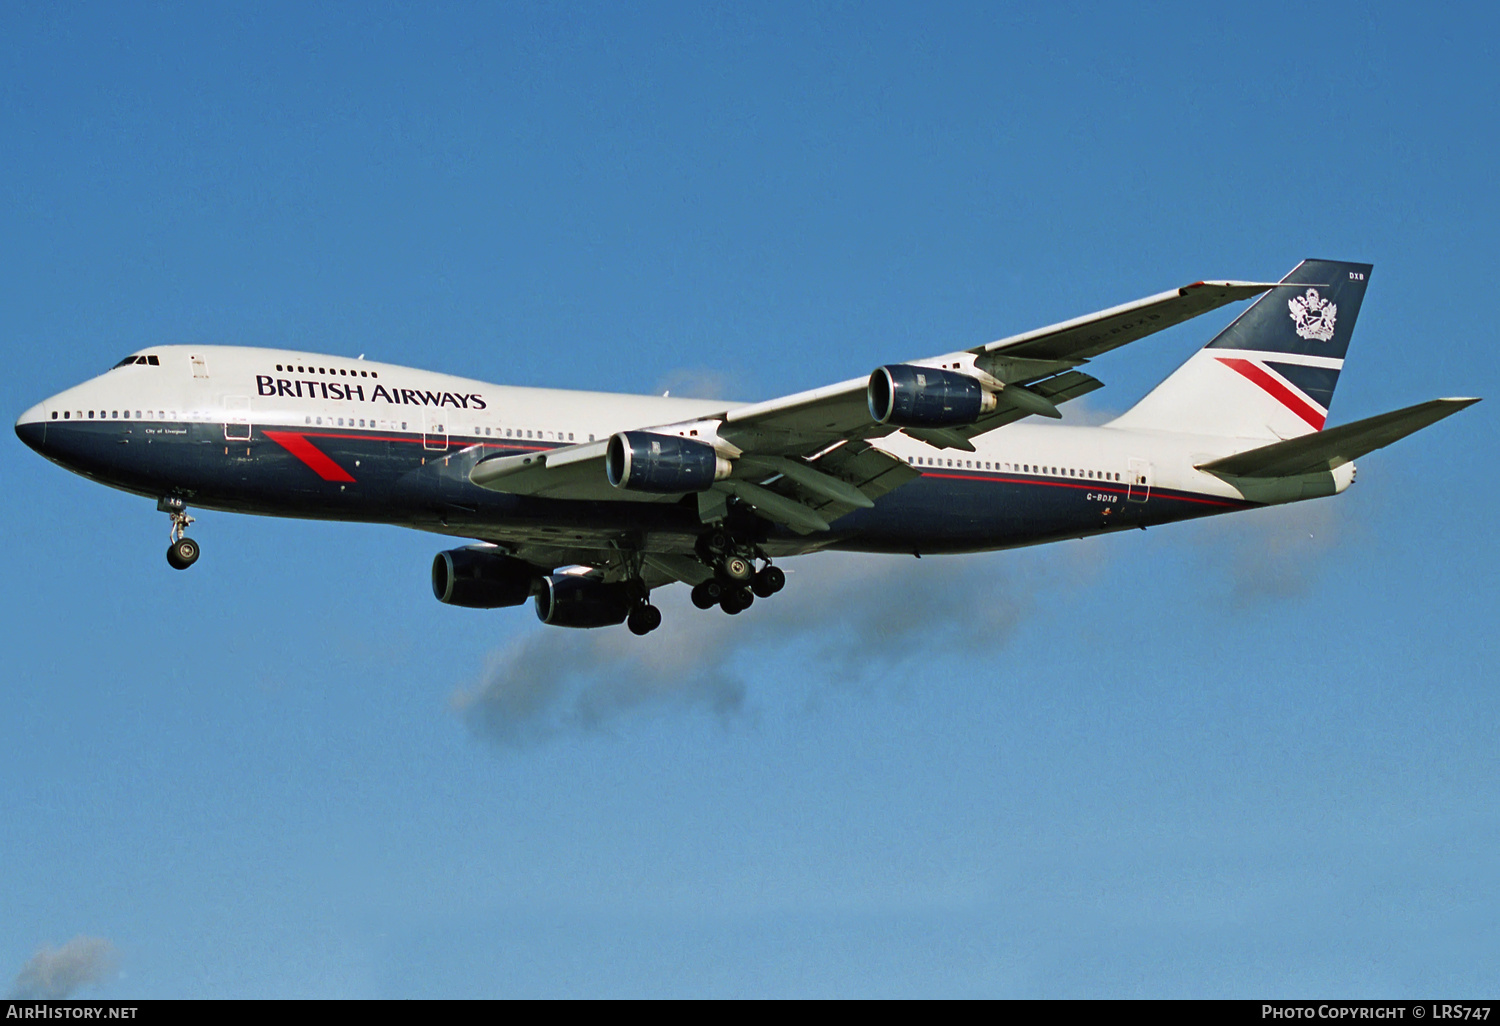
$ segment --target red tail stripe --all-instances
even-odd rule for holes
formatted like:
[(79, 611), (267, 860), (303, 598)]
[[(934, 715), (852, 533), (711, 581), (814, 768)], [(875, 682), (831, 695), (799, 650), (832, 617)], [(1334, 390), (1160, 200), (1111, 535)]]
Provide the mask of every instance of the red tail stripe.
[(331, 481), (352, 483), (356, 480), (336, 462), (320, 450), (302, 434), (265, 430), (265, 436), (280, 445), (309, 467), (325, 481)]
[(1326, 417), (1259, 366), (1246, 359), (1218, 357), (1219, 361), (1239, 373), (1274, 397), (1316, 430), (1322, 430)]

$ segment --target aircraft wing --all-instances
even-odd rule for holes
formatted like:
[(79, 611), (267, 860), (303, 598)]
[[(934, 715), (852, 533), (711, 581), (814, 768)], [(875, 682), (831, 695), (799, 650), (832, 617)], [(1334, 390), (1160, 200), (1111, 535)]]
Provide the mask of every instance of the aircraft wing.
[[(1006, 384), (1020, 384), (1047, 397), (1055, 404), (1103, 386), (1100, 382), (1072, 369), (1101, 354), (1230, 303), (1254, 296), (1278, 284), (1231, 281), (1200, 282), (968, 350), (916, 361), (918, 365), (978, 371)], [(727, 411), (721, 435), (744, 449), (789, 452), (842, 438), (873, 438), (893, 433), (899, 429), (873, 421), (867, 403), (867, 378), (859, 378)], [(976, 424), (926, 437), (911, 429), (908, 433), (937, 445), (947, 444), (947, 433), (963, 440), (954, 447), (971, 449), (966, 440), (1039, 411), (1035, 407), (1006, 402), (1002, 392), (999, 408)], [(1032, 385), (1054, 379), (1046, 389)]]
[[(699, 512), (705, 523), (722, 516), (731, 498), (752, 508), (759, 515), (803, 535), (827, 531), (831, 522), (920, 474), (906, 463), (870, 442), (903, 429), (874, 419), (867, 402), (869, 378), (857, 378), (766, 401), (730, 407), (694, 423), (712, 423), (712, 430), (693, 430), (693, 437), (709, 438), (733, 461), (733, 473), (699, 494)], [(971, 423), (957, 427), (905, 429), (908, 435), (933, 445), (973, 450), (972, 438), (1034, 414), (1057, 417), (1056, 405), (1102, 387), (1098, 379), (1075, 369), (1097, 355), (1235, 301), (1259, 294), (1276, 284), (1229, 281), (1200, 282), (971, 349), (913, 362), (915, 366), (957, 371), (987, 383), (996, 391), (994, 408)], [(473, 467), (469, 475), (474, 484), (499, 491), (552, 498), (602, 501), (679, 502), (683, 496), (617, 489), (607, 482), (604, 466), (607, 441), (596, 441), (546, 452), (487, 458)], [(639, 431), (686, 436), (680, 425), (640, 425)]]
[(993, 342), (969, 351), (978, 355), (1042, 361), (1083, 361), (1233, 302), (1250, 298), (1280, 284), (1233, 281), (1200, 281), (1179, 288), (1105, 310)]

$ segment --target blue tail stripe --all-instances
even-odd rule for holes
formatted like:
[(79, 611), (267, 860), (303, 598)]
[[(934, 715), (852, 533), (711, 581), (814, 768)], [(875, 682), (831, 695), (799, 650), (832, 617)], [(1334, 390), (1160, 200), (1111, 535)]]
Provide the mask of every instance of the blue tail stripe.
[(1303, 261), (1283, 279), (1283, 283), (1307, 288), (1274, 288), (1261, 298), (1209, 344), (1208, 348), (1252, 350), (1344, 359), (1373, 265), (1312, 259)]

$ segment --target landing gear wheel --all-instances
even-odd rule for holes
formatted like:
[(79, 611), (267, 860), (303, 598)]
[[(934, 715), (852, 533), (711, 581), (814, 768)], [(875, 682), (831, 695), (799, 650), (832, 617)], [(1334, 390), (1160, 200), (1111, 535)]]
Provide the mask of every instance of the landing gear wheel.
[(630, 613), (627, 619), (627, 625), (630, 631), (640, 637), (658, 628), (662, 621), (662, 614), (658, 608), (648, 604), (642, 604), (635, 607)]
[(195, 519), (186, 513), (186, 507), (182, 499), (171, 496), (164, 496), (158, 500), (157, 507), (158, 511), (168, 513), (172, 524), (169, 535), (171, 542), (167, 555), (168, 564), (178, 570), (186, 569), (199, 559), (200, 551), (198, 544), (185, 536), (186, 529)]
[(767, 598), (783, 589), (785, 585), (785, 573), (775, 566), (767, 566), (755, 575), (752, 585), (752, 589), (755, 595), (762, 598)]
[(691, 599), (694, 605), (700, 609), (708, 609), (719, 603), (723, 596), (725, 590), (722, 584), (716, 580), (708, 580), (692, 588)]
[(182, 537), (172, 542), (167, 553), (167, 560), (174, 569), (182, 570), (187, 568), (197, 561), (201, 551), (199, 545), (193, 540), (187, 537)]
[(748, 587), (733, 587), (726, 590), (721, 601), (721, 607), (726, 614), (735, 615), (749, 608), (754, 603), (754, 595)]
[(750, 581), (754, 575), (753, 564), (748, 560), (739, 556), (731, 555), (726, 557), (720, 562), (719, 569), (723, 577), (737, 584), (742, 584)]

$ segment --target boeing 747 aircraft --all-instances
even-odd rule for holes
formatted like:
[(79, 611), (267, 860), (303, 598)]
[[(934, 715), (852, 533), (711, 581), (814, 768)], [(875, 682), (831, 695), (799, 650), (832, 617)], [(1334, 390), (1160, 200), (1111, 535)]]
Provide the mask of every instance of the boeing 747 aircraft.
[[(870, 375), (756, 404), (510, 387), (363, 360), (267, 348), (153, 345), (24, 412), (15, 426), (20, 439), (50, 460), (96, 481), (150, 498), (172, 519), (169, 564), (182, 570), (199, 559), (199, 545), (185, 534), (189, 507), (265, 515), (386, 523), (479, 541), (438, 553), (432, 568), (433, 592), (444, 603), (484, 609), (520, 605), (531, 597), (543, 622), (570, 627), (627, 626), (645, 635), (662, 621), (651, 590), (678, 581), (689, 584), (694, 605), (737, 614), (786, 584), (773, 560), (828, 549), (923, 555), (1001, 549), (1122, 530), (1341, 493), (1355, 478), (1354, 460), (1479, 400), (1442, 398), (1334, 428), (1324, 424), (1372, 265), (1308, 259), (1278, 283), (1204, 281), (985, 345), (876, 369)], [(1097, 428), (1056, 424), (1060, 405), (1102, 386), (1080, 367), (1104, 353), (1230, 303), (1258, 296), (1256, 303), (1124, 415)]]

